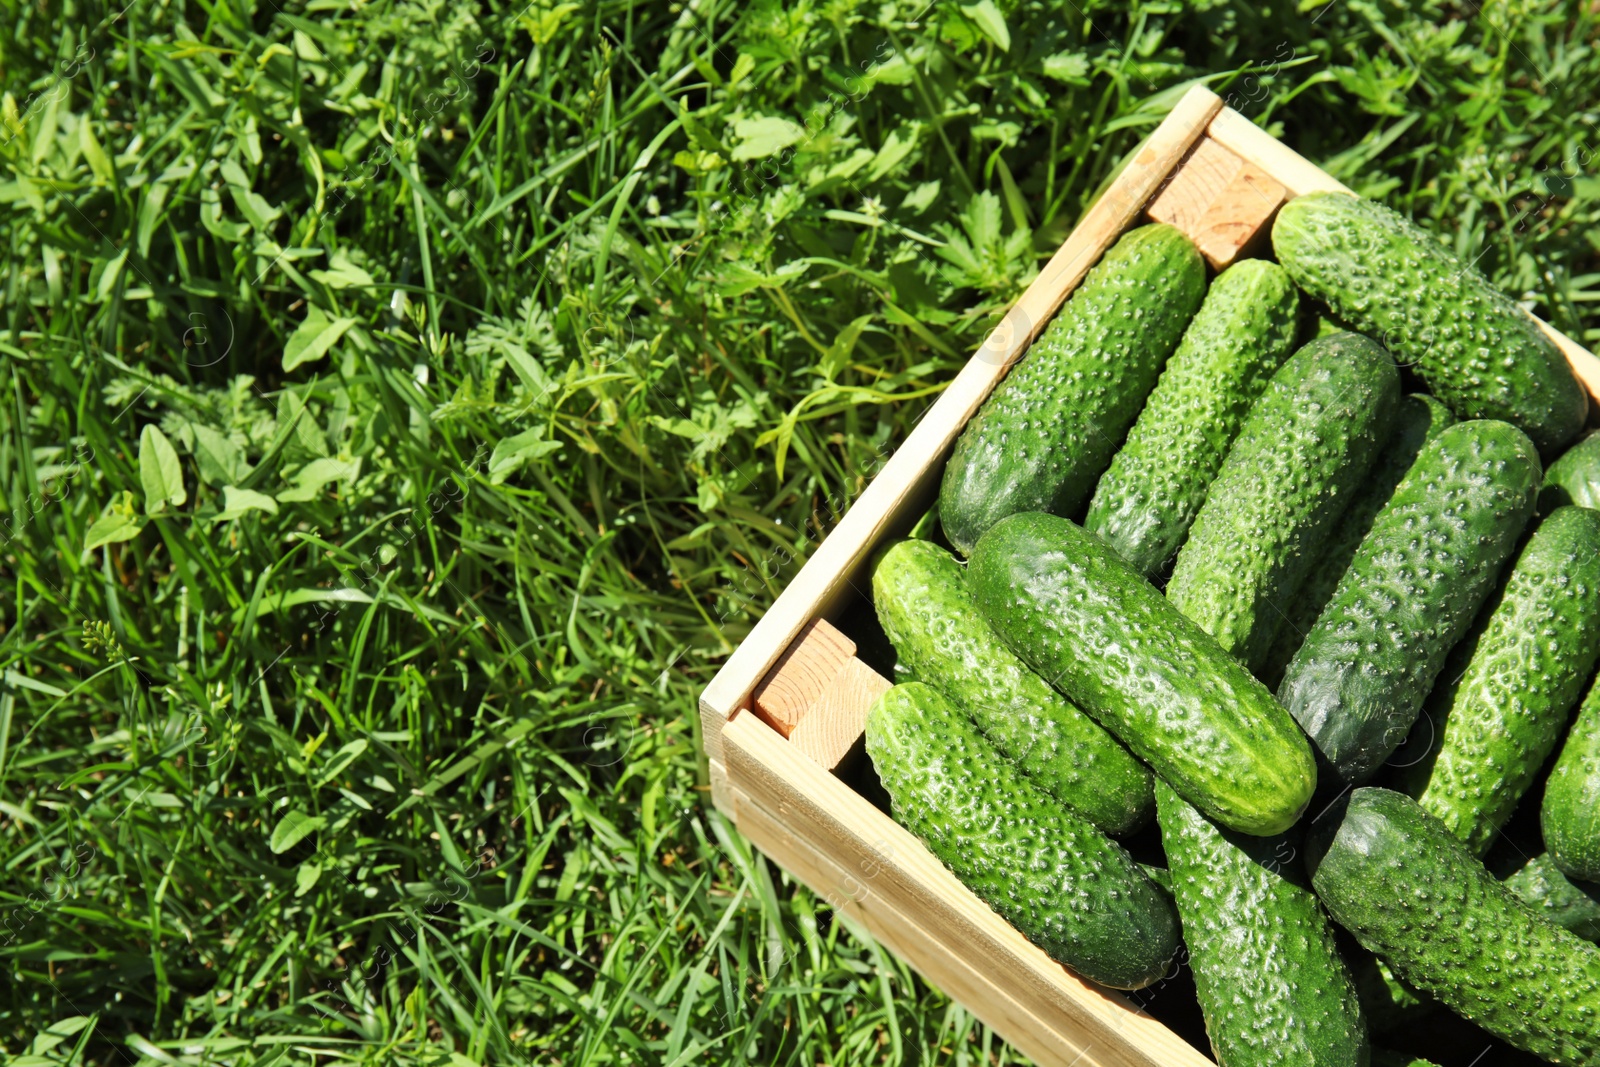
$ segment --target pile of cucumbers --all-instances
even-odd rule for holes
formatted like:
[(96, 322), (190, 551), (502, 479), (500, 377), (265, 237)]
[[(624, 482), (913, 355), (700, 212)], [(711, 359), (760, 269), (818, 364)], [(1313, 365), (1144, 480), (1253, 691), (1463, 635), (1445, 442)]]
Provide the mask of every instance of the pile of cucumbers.
[[(1375, 1036), (1442, 1005), (1513, 1046), (1555, 1063), (1600, 1067), (1600, 623), (1600, 435), (1581, 439), (1588, 400), (1561, 353), (1524, 311), (1426, 233), (1378, 203), (1332, 193), (1301, 196), (1281, 209), (1271, 232), (1276, 261), (1242, 260), (1210, 280), (1198, 251), (1180, 231), (1160, 223), (1133, 229), (1108, 251), (955, 442), (929, 537), (897, 541), (877, 558), (871, 585), (876, 613), (896, 653), (897, 682), (869, 711), (865, 743), (895, 816), (979, 896), (1051, 956), (1098, 984), (1134, 990), (1160, 979), (1185, 945), (1212, 1046), (1220, 1065), (1409, 1063), (1373, 1046)], [(1544, 846), (1512, 872), (1484, 860), (1517, 808), (1536, 812)], [(1155, 818), (1166, 868), (1141, 865), (1120, 841)]]

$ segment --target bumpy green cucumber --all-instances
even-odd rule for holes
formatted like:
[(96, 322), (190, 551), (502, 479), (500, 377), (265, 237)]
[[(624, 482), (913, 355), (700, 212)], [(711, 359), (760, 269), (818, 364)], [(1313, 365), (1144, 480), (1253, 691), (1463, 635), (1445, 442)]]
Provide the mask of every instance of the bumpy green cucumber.
[(1571, 447), (1551, 464), (1546, 472), (1539, 502), (1541, 512), (1547, 513), (1560, 506), (1575, 505), (1600, 510), (1600, 433), (1587, 436)]
[(1338, 783), (1358, 783), (1374, 772), (1406, 737), (1451, 648), (1463, 636), (1491, 591), (1533, 508), (1540, 472), (1536, 451), (1524, 433), (1505, 423), (1478, 419), (1446, 428), (1424, 451), (1377, 518), (1329, 601), (1287, 668), (1277, 694), (1315, 744)]
[[(1541, 822), (1544, 841), (1554, 862), (1566, 873), (1575, 878), (1600, 882), (1600, 684), (1596, 684), (1588, 693), (1566, 739), (1547, 783), (1541, 809)], [(1573, 560), (1574, 568), (1588, 561)]]
[(1309, 835), (1308, 856), (1314, 888), (1329, 913), (1367, 948), (1388, 962), (1399, 975), (1456, 1012), (1518, 1048), (1563, 1063), (1600, 1066), (1600, 949), (1529, 910), (1441, 823), (1406, 795), (1380, 788), (1355, 789), (1335, 826), (1336, 810)]
[(1528, 861), (1504, 880), (1504, 884), (1535, 912), (1591, 942), (1600, 942), (1600, 885), (1571, 880), (1556, 865), (1548, 853), (1541, 853)]
[(1430, 696), (1414, 733), (1421, 758), (1400, 772), (1398, 785), (1482, 856), (1555, 747), (1600, 655), (1600, 511), (1568, 506), (1549, 514), (1524, 544), (1501, 589), (1468, 636), (1450, 655), (1441, 683)]
[(1350, 503), (1324, 543), (1323, 548), (1285, 608), (1285, 617), (1260, 672), (1269, 686), (1277, 686), (1285, 668), (1332, 595), (1377, 516), (1429, 442), (1456, 420), (1445, 406), (1427, 394), (1409, 394), (1402, 399), (1391, 430), (1364, 483), (1351, 496)]
[(1303, 290), (1328, 304), (1338, 318), (1385, 343), (1402, 361), (1415, 367), (1433, 394), (1464, 419), (1499, 419), (1522, 428), (1546, 456), (1554, 453), (1582, 428), (1588, 399), (1562, 354), (1528, 315), (1469, 264), (1461, 262), (1430, 235), (1390, 209), (1372, 201), (1335, 193), (1310, 193), (1281, 208), (1273, 227), (1273, 243), (1278, 259)]
[(923, 840), (932, 852), (981, 898), (1048, 954), (1090, 979), (1117, 988), (1137, 989), (1161, 977), (1178, 946), (1178, 922), (1170, 901), (1126, 851), (1054, 799), (1025, 775), (1004, 773), (1005, 761), (959, 709), (930, 687), (914, 682), (893, 686), (869, 709), (865, 745), (891, 801), (895, 819)]
[(1305, 738), (1263, 685), (1106, 545), (1067, 519), (1036, 513), (1008, 517), (988, 530), (975, 549), (967, 572), (968, 585), (983, 615), (1020, 658), (1118, 737), (1196, 808), (1229, 829), (1264, 835), (1287, 831), (1307, 804), (1315, 786), (1315, 763)]
[(1388, 432), (1400, 396), (1398, 371), (1388, 353), (1366, 337), (1346, 332), (1315, 341), (1296, 352), (1275, 375), (1250, 410), (1178, 556), (1167, 591), (1169, 599), (1251, 669), (1259, 668), (1283, 619), (1289, 599), (1355, 490), (1362, 484)]
[(1309, 888), (1299, 853), (1299, 834), (1252, 837), (1222, 831), (1160, 781), (1156, 787), (1158, 818), (1182, 929), (1210, 1041), (1220, 1067), (1263, 1064), (1348, 1066), (1363, 1061), (1368, 1051), (1367, 1030), (1349, 972), (1341, 958), (1332, 926)]
[(1280, 266), (1263, 260), (1244, 260), (1218, 275), (1108, 471), (1098, 483), (1083, 526), (1116, 549), (1129, 563), (1152, 579), (1162, 575), (1181, 545), (1252, 403), (1292, 351), (1298, 299), (1292, 282)]
[(873, 600), (878, 618), (897, 653), (898, 663), (913, 678), (929, 684), (961, 708), (999, 750), (1050, 792), (1109, 834), (1126, 833), (1145, 823), (1153, 807), (1151, 773), (1099, 724), (1079, 710), (1020, 662), (982, 618), (967, 589), (962, 566), (945, 550), (925, 540), (895, 542), (878, 560), (872, 576)]
[(946, 466), (941, 487), (940, 515), (946, 537), (963, 554), (969, 553), (983, 531), (1004, 516), (1026, 510), (1077, 516), (1133, 421), (1205, 294), (1205, 266), (1193, 244), (1173, 226), (1155, 223), (1126, 233), (1090, 272), (1066, 304), (964, 429)]

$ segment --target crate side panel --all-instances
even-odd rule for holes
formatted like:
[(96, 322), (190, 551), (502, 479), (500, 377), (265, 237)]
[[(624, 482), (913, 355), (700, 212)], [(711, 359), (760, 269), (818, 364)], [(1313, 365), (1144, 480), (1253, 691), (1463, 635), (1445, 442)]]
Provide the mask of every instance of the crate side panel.
[(992, 976), (997, 985), (1026, 1008), (1096, 1049), (1130, 1050), (1166, 1067), (1205, 1067), (1210, 1061), (1156, 1020), (1131, 1008), (1119, 995), (1087, 983), (1045, 955), (965, 887), (915, 837), (832, 776), (788, 750), (788, 743), (759, 723), (741, 715), (724, 731), (729, 774), (735, 789), (763, 806), (794, 834), (845, 868), (871, 872), (871, 887), (948, 948)]

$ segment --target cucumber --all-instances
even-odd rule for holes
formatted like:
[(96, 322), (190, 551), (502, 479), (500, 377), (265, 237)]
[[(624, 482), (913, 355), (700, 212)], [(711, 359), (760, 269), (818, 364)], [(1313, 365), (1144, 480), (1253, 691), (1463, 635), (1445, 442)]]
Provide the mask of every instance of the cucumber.
[(1388, 437), (1365, 482), (1352, 494), (1349, 504), (1285, 608), (1285, 619), (1268, 653), (1261, 674), (1269, 686), (1277, 686), (1285, 668), (1337, 586), (1375, 520), (1428, 442), (1457, 420), (1444, 405), (1426, 394), (1411, 394), (1402, 398)]
[[(1600, 654), (1600, 511), (1568, 506), (1551, 513), (1524, 544), (1502, 588), (1465, 641), (1450, 654), (1443, 680), (1424, 706), (1429, 721), (1418, 723), (1418, 750), (1427, 754), (1399, 773), (1397, 787), (1415, 797), (1481, 857), (1556, 746)], [(1591, 799), (1579, 803), (1584, 818), (1596, 818)], [(1560, 861), (1561, 853), (1547, 838), (1547, 845)]]
[(1315, 764), (1307, 741), (1265, 687), (1101, 541), (1068, 520), (1039, 513), (1025, 513), (1004, 519), (985, 534), (975, 549), (967, 572), (968, 586), (986, 619), (1021, 659), (1124, 742), (1189, 802), (1229, 829), (1263, 835), (1286, 831), (1306, 806), (1315, 787)]
[(1104, 256), (961, 433), (944, 472), (939, 505), (943, 529), (950, 542), (965, 556), (985, 530), (1006, 515), (1031, 510), (1076, 516), (1134, 420), (1204, 295), (1205, 265), (1191, 241), (1171, 225), (1153, 224), (1127, 232)]
[(1254, 838), (1222, 831), (1160, 781), (1156, 787), (1158, 819), (1182, 929), (1210, 1042), (1220, 1067), (1251, 1064), (1348, 1065), (1364, 1062), (1368, 1053), (1367, 1029), (1351, 978), (1336, 945), (1333, 927), (1309, 888), (1299, 853), (1298, 834)]
[(1150, 772), (1113, 737), (1021, 663), (981, 617), (966, 586), (963, 568), (948, 552), (926, 540), (897, 541), (880, 556), (871, 579), (876, 614), (897, 654), (898, 666), (915, 679), (928, 683), (964, 711), (999, 751), (1051, 793), (1108, 834), (1130, 833), (1148, 820), (1154, 802)]
[(1587, 397), (1560, 351), (1529, 315), (1471, 266), (1460, 261), (1433, 236), (1379, 203), (1338, 193), (1308, 193), (1282, 207), (1271, 235), (1277, 258), (1303, 290), (1327, 304), (1339, 319), (1387, 344), (1402, 361), (1415, 367), (1431, 392), (1463, 419), (1498, 419), (1520, 427), (1545, 455), (1551, 455), (1580, 431), (1587, 411)]
[[(1541, 826), (1545, 844), (1555, 864), (1571, 877), (1600, 882), (1600, 683), (1590, 689), (1570, 730), (1546, 785), (1541, 811)], [(1587, 562), (1574, 560), (1575, 568)]]
[(1249, 409), (1292, 350), (1298, 298), (1292, 282), (1279, 266), (1263, 260), (1244, 260), (1218, 275), (1123, 444), (1096, 488), (1084, 525), (1152, 580), (1162, 575), (1181, 545)]
[(955, 705), (923, 683), (893, 685), (869, 709), (865, 732), (867, 751), (891, 800), (894, 818), (926, 843), (931, 852), (980, 897), (1046, 953), (1092, 980), (1115, 988), (1138, 989), (1162, 977), (1178, 946), (1178, 922), (1167, 894), (1152, 882), (1127, 852), (1022, 774), (1006, 773), (1004, 759)]
[(1504, 884), (1510, 889), (1532, 910), (1590, 942), (1600, 942), (1600, 886), (1570, 880), (1556, 865), (1548, 853), (1542, 853), (1529, 860), (1504, 880)]
[(1352, 495), (1363, 482), (1387, 433), (1400, 397), (1398, 372), (1389, 354), (1366, 337), (1345, 332), (1303, 346), (1282, 366), (1249, 412), (1176, 560), (1166, 596), (1252, 670), (1260, 667), (1296, 586)]
[(1441, 823), (1405, 794), (1370, 787), (1353, 790), (1339, 819), (1328, 818), (1308, 836), (1308, 857), (1314, 889), (1330, 914), (1368, 949), (1389, 963), (1400, 977), (1492, 1034), (1521, 1049), (1563, 1063), (1600, 1065), (1600, 949), (1528, 909)]
[(1333, 784), (1357, 784), (1375, 772), (1407, 735), (1452, 646), (1465, 634), (1511, 553), (1533, 507), (1541, 471), (1535, 449), (1524, 433), (1505, 423), (1477, 419), (1449, 427), (1429, 444), (1378, 516), (1331, 598), (1287, 668), (1277, 696), (1314, 741)]
[(1553, 462), (1546, 472), (1539, 502), (1541, 512), (1547, 513), (1560, 506), (1575, 505), (1600, 510), (1600, 434), (1590, 434), (1574, 445)]

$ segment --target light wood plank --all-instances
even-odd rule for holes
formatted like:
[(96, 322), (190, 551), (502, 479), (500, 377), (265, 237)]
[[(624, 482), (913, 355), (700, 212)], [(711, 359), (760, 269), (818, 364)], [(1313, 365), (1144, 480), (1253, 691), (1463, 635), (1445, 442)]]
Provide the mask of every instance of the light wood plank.
[(856, 651), (856, 644), (825, 619), (818, 618), (810, 621), (778, 659), (772, 669), (753, 691), (752, 704), (756, 713), (783, 736), (790, 737), (811, 708), (829, 687)]
[(867, 930), (873, 937), (914, 968), (925, 979), (956, 1000), (1041, 1067), (1150, 1067), (1152, 1061), (1140, 1055), (1130, 1059), (1126, 1051), (1113, 1047), (1085, 1047), (1069, 1033), (1023, 1007), (997, 983), (1005, 981), (990, 968), (962, 958), (893, 905), (884, 895), (873, 892), (867, 874), (846, 869), (793, 833), (785, 821), (744, 795), (736, 793), (737, 826), (741, 833), (788, 872), (801, 880), (830, 906)]
[(844, 868), (873, 872), (868, 887), (914, 921), (928, 939), (941, 941), (950, 951), (993, 976), (1019, 1004), (1064, 1033), (1076, 1034), (1080, 1043), (1106, 1055), (1108, 1063), (1126, 1063), (1140, 1067), (1204, 1067), (1209, 1061), (1157, 1021), (1132, 1011), (1121, 996), (1089, 984), (1046, 956), (973, 894), (914, 837), (847, 786), (792, 750), (792, 745), (756, 719), (740, 715), (723, 730), (730, 781), (739, 793), (771, 812), (794, 838), (803, 840)]
[(1219, 272), (1234, 262), (1261, 235), (1287, 196), (1286, 188), (1265, 173), (1208, 137), (1201, 139), (1179, 165), (1148, 208), (1150, 218), (1173, 225), (1192, 239), (1210, 265)]
[(1290, 198), (1314, 191), (1334, 191), (1354, 194), (1351, 190), (1233, 109), (1224, 107), (1210, 122), (1207, 132), (1209, 137), (1284, 186)]
[(721, 740), (716, 728), (747, 702), (754, 687), (812, 618), (829, 614), (839, 594), (886, 533), (909, 528), (917, 505), (931, 502), (940, 468), (956, 436), (1012, 364), (1104, 251), (1138, 215), (1156, 189), (1223, 106), (1219, 97), (1200, 86), (1187, 93), (1110, 187), (1088, 211), (1085, 218), (985, 342), (920, 421), (861, 496), (714, 677), (700, 698), (708, 756), (720, 756)]
[(807, 712), (789, 738), (794, 748), (826, 770), (835, 771), (858, 749), (864, 732), (867, 712), (876, 700), (893, 683), (853, 656), (845, 664)]

